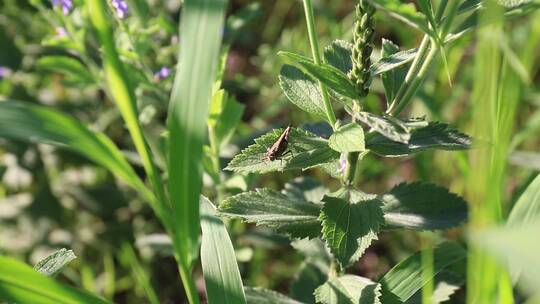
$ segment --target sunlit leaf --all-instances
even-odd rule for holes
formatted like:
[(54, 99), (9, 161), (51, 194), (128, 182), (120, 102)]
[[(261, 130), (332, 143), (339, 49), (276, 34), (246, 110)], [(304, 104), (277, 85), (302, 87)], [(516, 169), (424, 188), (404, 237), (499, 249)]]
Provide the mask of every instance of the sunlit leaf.
[(289, 100), (292, 103), (301, 109), (309, 113), (316, 115), (321, 118), (326, 118), (326, 114), (321, 92), (318, 84), (308, 75), (301, 70), (291, 65), (284, 65), (280, 71), (279, 82), (282, 89), (285, 95)]
[(38, 262), (34, 267), (34, 269), (43, 274), (50, 277), (54, 277), (61, 272), (64, 267), (76, 258), (76, 256), (72, 250), (68, 250), (63, 248), (54, 252)]
[(332, 134), (328, 140), (328, 144), (333, 150), (344, 153), (349, 152), (357, 152), (364, 151), (365, 149), (364, 133), (362, 127), (355, 123), (350, 123), (340, 127)]
[(318, 303), (329, 304), (357, 304), (361, 303), (372, 304), (381, 304), (380, 298), (381, 294), (381, 285), (366, 278), (353, 275), (343, 275), (343, 276), (332, 278), (323, 285), (318, 288), (315, 293), (315, 297)]
[(247, 303), (250, 304), (303, 304), (284, 295), (274, 291), (258, 287), (244, 287), (246, 295)]

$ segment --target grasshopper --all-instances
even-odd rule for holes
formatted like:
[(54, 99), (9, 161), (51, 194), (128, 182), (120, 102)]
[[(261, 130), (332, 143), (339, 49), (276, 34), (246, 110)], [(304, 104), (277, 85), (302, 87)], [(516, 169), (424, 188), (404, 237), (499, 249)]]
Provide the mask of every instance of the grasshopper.
[(289, 137), (292, 127), (289, 125), (283, 132), (273, 145), (269, 148), (263, 157), (262, 160), (266, 162), (267, 161), (272, 161), (277, 159), (283, 156), (288, 153), (292, 153), (292, 151), (287, 151)]

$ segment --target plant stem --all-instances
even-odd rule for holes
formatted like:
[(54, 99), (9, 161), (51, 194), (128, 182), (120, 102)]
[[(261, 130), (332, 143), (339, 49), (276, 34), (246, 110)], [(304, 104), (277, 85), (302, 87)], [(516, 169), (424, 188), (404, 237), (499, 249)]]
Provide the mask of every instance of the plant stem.
[[(305, 14), (308, 32), (313, 59), (315, 64), (320, 65), (322, 62), (319, 48), (318, 43), (317, 35), (315, 29), (315, 25), (314, 18), (312, 0), (303, 0)], [(336, 122), (336, 117), (331, 104), (328, 92), (326, 86), (319, 81), (319, 84), (328, 121), (333, 129)]]

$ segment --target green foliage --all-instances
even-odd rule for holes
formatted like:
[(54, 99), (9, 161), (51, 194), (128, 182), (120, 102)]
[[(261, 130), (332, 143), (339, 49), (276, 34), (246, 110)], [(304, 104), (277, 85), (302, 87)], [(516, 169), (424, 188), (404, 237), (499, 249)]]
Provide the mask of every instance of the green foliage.
[(366, 141), (366, 147), (370, 150), (379, 155), (389, 157), (395, 157), (404, 156), (430, 149), (445, 150), (465, 150), (471, 148), (472, 144), (472, 140), (468, 135), (461, 133), (448, 125), (443, 123), (431, 122), (428, 126), (412, 130), (410, 138), (407, 144), (396, 142), (391, 140), (384, 136), (377, 134)]
[(426, 16), (416, 10), (414, 4), (410, 3), (404, 3), (398, 0), (370, 0), (379, 7), (386, 11), (392, 16), (410, 25), (419, 29), (425, 33), (432, 33), (427, 20)]
[(208, 124), (209, 128), (213, 128), (216, 136), (217, 143), (221, 148), (228, 143), (232, 136), (237, 126), (240, 122), (245, 109), (245, 106), (230, 96), (223, 90), (219, 90), (214, 96), (210, 104)]
[(344, 74), (348, 74), (351, 70), (353, 65), (351, 55), (352, 57), (352, 44), (349, 42), (341, 40), (335, 40), (328, 46), (324, 50), (324, 57), (326, 62), (331, 65), (343, 72)]
[(321, 228), (318, 218), (320, 211), (320, 207), (315, 204), (300, 200), (294, 199), (286, 195), (270, 189), (258, 189), (255, 191), (245, 192), (229, 198), (222, 202), (219, 208), (220, 212), (228, 216), (238, 217), (248, 222), (255, 223), (273, 228), (280, 232), (296, 238), (315, 237), (320, 234)]
[(74, 254), (72, 250), (68, 250), (64, 248), (54, 252), (38, 262), (34, 267), (35, 270), (49, 277), (54, 277), (60, 273), (65, 266), (75, 259), (76, 259), (76, 255)]
[(216, 215), (215, 207), (212, 204), (206, 197), (201, 197), (201, 230), (202, 234), (201, 239), (201, 263), (205, 280), (206, 293), (209, 303), (226, 303), (237, 304), (246, 303), (242, 281), (236, 262), (236, 258), (234, 249), (224, 224)]
[(66, 285), (60, 284), (53, 279), (49, 278), (26, 265), (16, 260), (6, 257), (0, 256), (0, 286), (0, 300), (18, 303), (48, 303), (53, 304), (60, 303), (110, 303), (98, 297)]
[(357, 261), (373, 241), (377, 239), (377, 235), (384, 222), (383, 214), (380, 201), (375, 199), (371, 200), (353, 200), (349, 202), (342, 198), (327, 196), (323, 199), (325, 203), (320, 216), (322, 223), (322, 237), (325, 241), (342, 268), (344, 268)]
[(354, 123), (350, 123), (340, 127), (335, 130), (328, 140), (329, 147), (336, 151), (344, 153), (351, 152), (360, 152), (365, 150), (364, 133), (362, 128), (358, 124)]
[(404, 144), (408, 144), (411, 137), (410, 131), (406, 124), (398, 119), (389, 117), (380, 116), (367, 112), (359, 112), (354, 114), (355, 119), (365, 124), (374, 131), (395, 142)]
[(182, 40), (188, 47), (179, 52), (178, 59), (178, 70), (171, 95), (168, 117), (168, 128), (170, 135), (168, 154), (169, 192), (172, 205), (172, 215), (174, 219), (173, 242), (176, 248), (180, 266), (182, 279), (185, 285), (190, 303), (199, 303), (190, 271), (198, 251), (198, 242), (200, 229), (199, 216), (199, 197), (201, 192), (202, 174), (202, 148), (206, 138), (206, 123), (208, 116), (208, 105), (212, 96), (212, 90), (221, 42), (220, 32), (223, 26), (226, 6), (226, 0), (188, 0), (184, 2), (179, 31)]
[(94, 78), (85, 66), (78, 60), (74, 58), (65, 56), (45, 56), (41, 57), (37, 63), (37, 67), (59, 73), (64, 74), (71, 83), (82, 86), (89, 85), (94, 83)]
[(380, 197), (383, 203), (382, 209), (384, 213), (385, 223), (391, 227), (398, 227), (419, 230), (445, 229), (458, 226), (466, 220), (468, 212), (467, 204), (462, 198), (455, 194), (451, 193), (445, 188), (428, 183), (415, 182), (410, 184), (402, 183), (393, 188), (389, 193), (385, 194)]
[(271, 290), (266, 289), (258, 287), (244, 287), (248, 304), (301, 304), (301, 302), (291, 299), (286, 296)]
[[(388, 105), (393, 100), (404, 81), (408, 70), (408, 65), (405, 63), (401, 64), (394, 69), (389, 70), (381, 72), (381, 79), (384, 87), (386, 99)], [(394, 58), (400, 54), (398, 46), (391, 41), (386, 39), (382, 39), (381, 56), (381, 61), (386, 60), (389, 64), (401, 62), (390, 58)], [(375, 64), (374, 67), (379, 64)], [(416, 56), (416, 51), (414, 56)]]
[(364, 303), (381, 304), (380, 298), (381, 294), (381, 285), (366, 278), (352, 275), (343, 275), (343, 276), (332, 278), (316, 290), (315, 296), (318, 303), (329, 304), (351, 304)]
[(299, 65), (309, 74), (338, 93), (346, 97), (354, 99), (358, 99), (359, 95), (357, 94), (355, 86), (342, 71), (330, 65), (326, 64), (318, 65), (308, 58), (294, 53), (281, 51), (279, 55)]
[(269, 148), (275, 143), (284, 130), (279, 128), (256, 139), (254, 144), (245, 149), (239, 154), (234, 157), (225, 169), (237, 172), (247, 173), (254, 172), (262, 173), (274, 171), (278, 171), (298, 169), (307, 169), (339, 159), (339, 154), (330, 148), (326, 140), (311, 133), (297, 128), (293, 128), (289, 137), (288, 149), (292, 152), (287, 155), (278, 158), (274, 160), (262, 160)]
[[(383, 289), (382, 293), (381, 302), (387, 304), (400, 303), (404, 303), (408, 300), (427, 283), (421, 274), (424, 270), (421, 260), (421, 253), (416, 253), (401, 262), (386, 273), (380, 281)], [(434, 250), (434, 262), (432, 275), (434, 276), (449, 267), (464, 260), (466, 256), (466, 251), (460, 245), (450, 242), (440, 244)]]
[(279, 82), (282, 89), (285, 95), (289, 100), (291, 102), (303, 110), (324, 119), (326, 115), (323, 101), (319, 86), (310, 76), (294, 66), (288, 65), (284, 65), (280, 71)]

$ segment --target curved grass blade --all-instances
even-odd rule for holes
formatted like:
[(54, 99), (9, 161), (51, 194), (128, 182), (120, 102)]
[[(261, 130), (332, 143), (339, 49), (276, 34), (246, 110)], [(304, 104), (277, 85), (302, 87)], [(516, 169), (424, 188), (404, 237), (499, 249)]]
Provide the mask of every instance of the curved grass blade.
[(0, 300), (17, 303), (69, 304), (74, 303), (110, 303), (96, 296), (66, 285), (61, 284), (50, 278), (38, 272), (27, 265), (11, 258), (0, 256)]
[(207, 298), (209, 303), (239, 304), (246, 302), (242, 281), (236, 260), (235, 252), (227, 231), (222, 221), (217, 217), (215, 208), (207, 198), (202, 196), (200, 201), (201, 207), (201, 228), (202, 232), (201, 253), (201, 262), (206, 285), (206, 290)]

